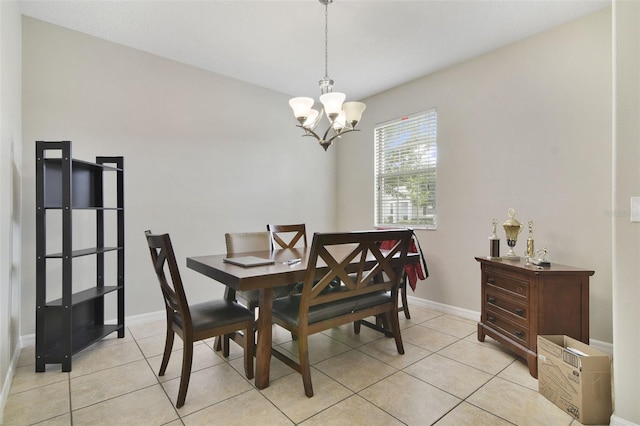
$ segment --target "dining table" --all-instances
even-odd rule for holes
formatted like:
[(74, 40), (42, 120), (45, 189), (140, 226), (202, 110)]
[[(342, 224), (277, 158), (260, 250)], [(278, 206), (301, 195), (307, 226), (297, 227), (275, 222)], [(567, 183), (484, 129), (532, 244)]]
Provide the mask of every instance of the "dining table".
[[(306, 271), (310, 247), (292, 248), (229, 254), (222, 254), (187, 257), (186, 262), (188, 268), (198, 272), (234, 290), (259, 290), (256, 351), (255, 386), (259, 389), (263, 389), (269, 386), (270, 365), (272, 342), (272, 314), (273, 288), (303, 282)], [(272, 260), (271, 264), (252, 266), (241, 266), (228, 262), (224, 259), (251, 256)], [(343, 258), (341, 251), (346, 256), (352, 249), (342, 246), (331, 247), (332, 254), (336, 259)], [(419, 263), (419, 254), (410, 252), (407, 257), (407, 264)], [(318, 258), (318, 272), (323, 274), (322, 261)]]

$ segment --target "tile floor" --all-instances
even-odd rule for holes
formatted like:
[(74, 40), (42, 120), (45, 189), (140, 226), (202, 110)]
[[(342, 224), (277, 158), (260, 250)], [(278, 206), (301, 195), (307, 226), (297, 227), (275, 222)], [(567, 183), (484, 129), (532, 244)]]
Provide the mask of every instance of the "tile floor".
[[(526, 364), (488, 337), (483, 344), (477, 341), (474, 321), (412, 305), (410, 321), (400, 314), (405, 354), (398, 355), (393, 340), (365, 327), (355, 336), (350, 325), (313, 335), (309, 343), (315, 397), (305, 398), (301, 376), (276, 359), (272, 359), (270, 387), (259, 392), (242, 374), (242, 349), (233, 344), (230, 359), (224, 359), (212, 350), (212, 341), (199, 342), (195, 350), (193, 370), (185, 406), (175, 409), (182, 347), (178, 338), (166, 375), (157, 377), (164, 343), (164, 323), (157, 321), (129, 327), (124, 339), (109, 337), (74, 356), (72, 373), (61, 373), (59, 365), (48, 365), (45, 373), (34, 373), (34, 347), (22, 349), (2, 421), (6, 425), (211, 425), (432, 425), (580, 425), (537, 392), (537, 381), (529, 375)], [(274, 326), (274, 344), (294, 354), (297, 348), (287, 332)]]

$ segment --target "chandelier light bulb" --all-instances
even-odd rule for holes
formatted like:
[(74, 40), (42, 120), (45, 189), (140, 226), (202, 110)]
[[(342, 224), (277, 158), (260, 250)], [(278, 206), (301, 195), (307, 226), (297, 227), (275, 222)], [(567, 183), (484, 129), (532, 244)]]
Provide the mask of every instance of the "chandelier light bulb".
[(294, 114), (296, 118), (301, 124), (305, 122), (310, 113), (314, 103), (314, 99), (307, 97), (298, 97), (290, 99), (289, 104), (293, 110)]
[(319, 111), (315, 109), (311, 109), (309, 114), (308, 116), (302, 125), (304, 129), (314, 129), (317, 124), (319, 120), (320, 116), (320, 115)]
[(346, 97), (345, 93), (336, 92), (332, 92), (321, 95), (319, 99), (323, 106), (326, 114), (330, 121), (333, 122), (342, 110), (342, 105)]
[(360, 120), (361, 120), (362, 114), (366, 107), (365, 103), (359, 102), (347, 102), (343, 104), (343, 109), (345, 113), (346, 117), (346, 121), (352, 126), (350, 127), (355, 127)]
[(346, 115), (344, 110), (341, 110), (336, 118), (333, 122), (332, 126), (334, 130), (338, 133), (340, 133), (346, 126)]

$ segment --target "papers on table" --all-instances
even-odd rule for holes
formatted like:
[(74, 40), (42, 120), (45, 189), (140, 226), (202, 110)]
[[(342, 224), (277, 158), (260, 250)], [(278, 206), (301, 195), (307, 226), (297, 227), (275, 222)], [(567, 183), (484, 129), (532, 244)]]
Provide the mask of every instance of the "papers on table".
[(241, 256), (243, 257), (225, 258), (223, 260), (224, 262), (233, 264), (245, 267), (257, 266), (273, 264), (276, 263), (271, 259), (262, 258), (254, 256)]

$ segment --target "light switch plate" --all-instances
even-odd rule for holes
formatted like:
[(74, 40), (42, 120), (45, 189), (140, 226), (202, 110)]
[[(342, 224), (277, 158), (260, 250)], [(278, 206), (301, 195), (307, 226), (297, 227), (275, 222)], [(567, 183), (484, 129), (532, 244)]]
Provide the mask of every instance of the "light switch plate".
[(631, 197), (630, 214), (630, 218), (631, 222), (640, 222), (640, 197)]

